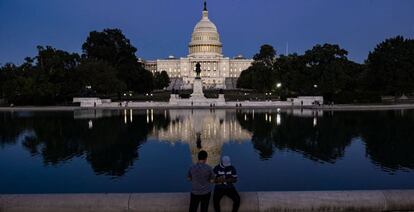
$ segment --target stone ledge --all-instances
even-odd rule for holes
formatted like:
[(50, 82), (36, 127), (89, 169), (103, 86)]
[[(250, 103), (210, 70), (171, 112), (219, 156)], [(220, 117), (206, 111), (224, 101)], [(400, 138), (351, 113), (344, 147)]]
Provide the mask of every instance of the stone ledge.
[[(318, 191), (296, 192), (240, 192), (242, 202), (239, 212), (274, 211), (322, 211), (326, 212), (349, 211), (414, 211), (414, 190), (387, 190), (383, 191)], [(147, 212), (170, 211), (175, 211), (179, 212), (188, 210), (190, 193), (141, 193), (139, 194), (78, 194), (22, 195), (0, 195), (0, 212), (18, 211), (39, 212), (59, 211), (68, 212), (78, 212), (100, 211), (107, 212), (142, 211)], [(223, 211), (231, 211), (231, 202), (229, 198), (224, 198), (221, 203)], [(211, 197), (210, 204), (210, 211), (214, 211)]]
[(2, 212), (15, 212), (25, 211), (32, 212), (57, 212), (55, 211), (63, 212), (86, 211), (84, 212), (95, 211), (111, 212), (114, 211), (128, 211), (128, 206), (129, 194), (55, 194), (57, 195), (52, 194), (42, 195), (1, 195), (0, 210)]
[(388, 191), (383, 191), (383, 194), (386, 200), (386, 210), (389, 211), (414, 211), (414, 190), (386, 190)]
[(315, 192), (312, 191), (308, 192), (259, 192), (259, 203), (260, 211), (376, 211), (384, 211), (385, 207), (385, 199), (381, 191), (325, 191)]

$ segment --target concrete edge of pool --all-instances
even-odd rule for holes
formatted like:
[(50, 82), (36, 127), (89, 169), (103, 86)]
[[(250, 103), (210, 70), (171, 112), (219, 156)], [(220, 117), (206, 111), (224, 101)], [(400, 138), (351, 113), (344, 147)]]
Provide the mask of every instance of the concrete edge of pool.
[[(414, 190), (379, 190), (375, 191), (316, 191), (294, 192), (244, 192), (240, 193), (242, 201), (240, 211), (252, 212), (261, 211), (369, 211), (414, 211)], [(52, 194), (30, 195), (0, 195), (0, 212), (19, 211), (40, 211), (44, 212), (53, 211), (71, 212), (74, 211), (103, 211), (107, 212), (118, 211), (143, 211), (147, 212), (168, 211), (188, 211), (189, 197), (189, 193), (135, 193), (130, 194)], [(222, 201), (223, 211), (230, 211), (231, 207), (231, 201), (225, 197)], [(210, 201), (210, 211), (213, 211), (212, 201)]]
[[(314, 106), (291, 106), (281, 105), (269, 106), (259, 104), (252, 106), (248, 106), (244, 105), (243, 107), (229, 106), (217, 106), (213, 109), (274, 109), (278, 108), (283, 109), (309, 109), (314, 110), (337, 111), (366, 111), (389, 110), (410, 109), (414, 109), (414, 104), (368, 104), (364, 105), (356, 104), (339, 104), (331, 106), (332, 105)], [(212, 109), (208, 106), (177, 106), (165, 105), (143, 104), (145, 105), (134, 107), (90, 107), (68, 106), (27, 106), (5, 107), (0, 107), (0, 111), (63, 111), (86, 110), (90, 109), (95, 110), (113, 110), (136, 109)], [(242, 104), (244, 102), (239, 102)]]

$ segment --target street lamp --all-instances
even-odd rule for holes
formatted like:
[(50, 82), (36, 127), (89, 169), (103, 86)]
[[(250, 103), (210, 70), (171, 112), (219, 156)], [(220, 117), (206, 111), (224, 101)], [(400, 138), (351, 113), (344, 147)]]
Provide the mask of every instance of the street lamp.
[(88, 98), (91, 94), (92, 86), (90, 85), (86, 85), (85, 88), (86, 92), (85, 90), (86, 94), (87, 97), (88, 95)]
[(281, 88), (282, 87), (282, 83), (277, 83), (276, 87), (277, 85), (277, 88)]

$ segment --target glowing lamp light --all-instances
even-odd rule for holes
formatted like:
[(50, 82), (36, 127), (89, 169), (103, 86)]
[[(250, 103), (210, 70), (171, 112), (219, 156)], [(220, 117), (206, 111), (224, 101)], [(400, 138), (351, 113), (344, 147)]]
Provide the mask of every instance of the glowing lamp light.
[(276, 87), (277, 85), (277, 88), (281, 88), (282, 87), (282, 83), (277, 83)]

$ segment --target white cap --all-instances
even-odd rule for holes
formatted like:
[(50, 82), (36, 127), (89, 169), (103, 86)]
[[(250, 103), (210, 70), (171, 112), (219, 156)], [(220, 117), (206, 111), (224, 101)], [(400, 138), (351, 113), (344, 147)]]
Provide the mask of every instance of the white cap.
[(222, 165), (226, 167), (229, 166), (231, 166), (231, 160), (229, 156), (223, 156), (221, 160)]

